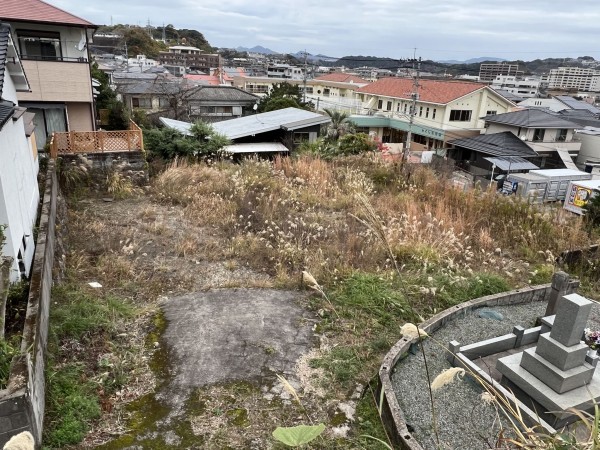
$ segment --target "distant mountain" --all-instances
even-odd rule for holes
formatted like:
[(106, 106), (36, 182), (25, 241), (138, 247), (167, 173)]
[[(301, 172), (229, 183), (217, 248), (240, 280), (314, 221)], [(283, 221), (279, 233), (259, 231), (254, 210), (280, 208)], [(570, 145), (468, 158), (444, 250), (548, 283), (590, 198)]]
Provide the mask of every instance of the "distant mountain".
[[(307, 52), (306, 54), (307, 56), (307, 61), (314, 62), (322, 61), (325, 62), (334, 62), (338, 60), (340, 58), (332, 57), (320, 54), (316, 55), (313, 55)], [(290, 54), (293, 56), (297, 58), (298, 60), (303, 61), (304, 59), (304, 51), (299, 51), (295, 53)]]
[(477, 58), (473, 58), (466, 60), (461, 61), (459, 60), (445, 60), (437, 61), (437, 62), (445, 64), (474, 64), (484, 62), (484, 61), (501, 62), (508, 61), (505, 59), (493, 57), (479, 57)]
[(269, 55), (279, 54), (280, 53), (267, 48), (261, 46), (257, 46), (250, 48), (240, 46), (236, 48), (236, 51), (241, 52), (257, 53)]

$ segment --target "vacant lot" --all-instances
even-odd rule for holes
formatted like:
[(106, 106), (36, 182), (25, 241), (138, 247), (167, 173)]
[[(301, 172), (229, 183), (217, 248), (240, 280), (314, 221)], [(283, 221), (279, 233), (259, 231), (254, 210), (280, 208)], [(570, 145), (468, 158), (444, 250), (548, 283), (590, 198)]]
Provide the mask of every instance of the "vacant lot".
[[(449, 180), (427, 168), (390, 166), (371, 156), (326, 161), (311, 158), (247, 161), (241, 164), (174, 165), (155, 178), (146, 190), (113, 189), (112, 202), (89, 190), (78, 190), (71, 200), (69, 229), (68, 280), (56, 290), (51, 337), (47, 442), (54, 447), (79, 446), (109, 448), (279, 448), (271, 433), (278, 426), (324, 423), (328, 427), (314, 448), (376, 448), (377, 443), (360, 435), (369, 434), (385, 441), (370, 385), (382, 356), (400, 336), (400, 326), (465, 300), (519, 286), (549, 281), (557, 253), (591, 242), (580, 220), (552, 207), (541, 212), (522, 202), (476, 190), (466, 193), (453, 189)], [(313, 290), (302, 284), (302, 271), (311, 272), (323, 291)], [(88, 286), (95, 280), (102, 288)]]

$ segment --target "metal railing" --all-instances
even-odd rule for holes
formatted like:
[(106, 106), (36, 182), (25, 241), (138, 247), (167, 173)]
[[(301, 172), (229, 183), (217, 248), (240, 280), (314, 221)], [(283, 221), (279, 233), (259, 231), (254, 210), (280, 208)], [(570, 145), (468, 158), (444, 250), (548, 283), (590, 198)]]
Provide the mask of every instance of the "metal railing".
[(80, 132), (76, 131), (68, 132), (53, 132), (50, 143), (50, 154), (53, 159), (63, 154), (96, 153), (126, 152), (139, 151), (144, 151), (142, 130), (131, 120), (130, 125), (128, 130), (109, 131), (90, 131)]

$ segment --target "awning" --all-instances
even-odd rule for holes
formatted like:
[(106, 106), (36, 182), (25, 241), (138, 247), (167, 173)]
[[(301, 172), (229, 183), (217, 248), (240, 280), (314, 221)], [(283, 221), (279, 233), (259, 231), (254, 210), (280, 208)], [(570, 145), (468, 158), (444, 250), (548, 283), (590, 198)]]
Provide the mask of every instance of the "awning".
[(560, 158), (563, 162), (566, 168), (570, 169), (579, 170), (578, 168), (573, 161), (570, 154), (569, 154), (568, 150), (559, 148), (555, 148)]
[(513, 156), (507, 157), (485, 157), (484, 159), (490, 162), (494, 165), (501, 170), (507, 171), (509, 170), (513, 171), (518, 170), (532, 170), (539, 169), (539, 167), (524, 158)]
[(224, 147), (224, 151), (235, 154), (259, 153), (280, 152), (289, 152), (288, 148), (284, 145), (280, 143), (276, 142), (266, 142), (264, 143), (246, 143), (234, 144)]

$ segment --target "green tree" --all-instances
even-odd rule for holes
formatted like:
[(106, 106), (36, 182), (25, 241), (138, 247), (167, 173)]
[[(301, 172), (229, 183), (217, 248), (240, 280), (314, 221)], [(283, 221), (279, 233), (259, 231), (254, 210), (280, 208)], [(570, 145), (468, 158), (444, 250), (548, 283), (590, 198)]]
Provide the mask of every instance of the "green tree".
[(366, 133), (358, 133), (356, 134), (348, 134), (340, 138), (338, 142), (337, 154), (342, 155), (352, 155), (377, 150), (377, 143), (372, 140)]
[[(298, 85), (294, 85), (287, 82), (284, 82), (279, 84), (274, 85), (269, 94), (261, 99), (258, 104), (257, 112), (264, 112), (291, 107), (309, 109), (309, 103), (302, 103), (302, 94)], [(281, 100), (285, 98), (285, 102)]]
[(138, 55), (143, 54), (150, 58), (157, 58), (159, 51), (166, 50), (166, 46), (160, 42), (153, 40), (147, 33), (145, 29), (138, 27), (130, 27), (118, 31), (123, 35), (124, 43), (127, 43), (128, 57), (134, 57)]
[(221, 152), (225, 146), (229, 145), (230, 140), (222, 134), (217, 133), (211, 125), (204, 122), (198, 121), (192, 125), (190, 130), (192, 134), (191, 136), (186, 135), (174, 129), (166, 127), (157, 129), (144, 130), (144, 136), (145, 146), (150, 155), (166, 159), (172, 159), (176, 157), (181, 157), (192, 159), (221, 156)]
[(97, 89), (99, 93), (96, 98), (96, 107), (99, 109), (106, 109), (110, 108), (113, 103), (117, 101), (116, 92), (110, 87), (109, 82), (109, 78), (107, 74), (98, 68), (98, 64), (95, 62), (91, 62), (91, 74), (92, 78), (98, 81), (100, 85)]
[(355, 129), (354, 124), (348, 120), (349, 118), (349, 113), (330, 109), (324, 109), (327, 115), (329, 115), (331, 119), (331, 123), (327, 126), (326, 135), (327, 139), (331, 141), (336, 141), (340, 138), (348, 134), (354, 133)]

